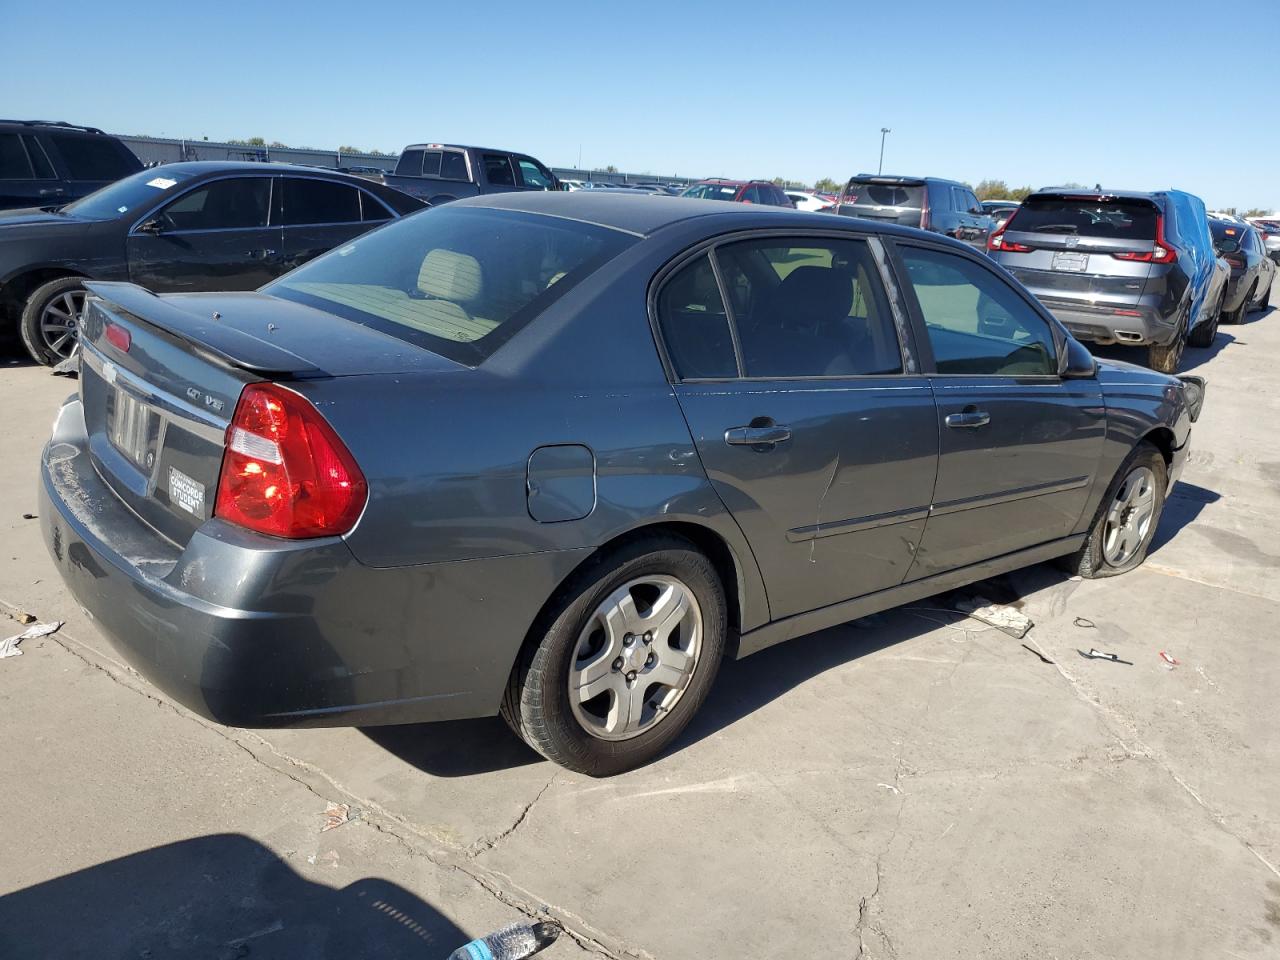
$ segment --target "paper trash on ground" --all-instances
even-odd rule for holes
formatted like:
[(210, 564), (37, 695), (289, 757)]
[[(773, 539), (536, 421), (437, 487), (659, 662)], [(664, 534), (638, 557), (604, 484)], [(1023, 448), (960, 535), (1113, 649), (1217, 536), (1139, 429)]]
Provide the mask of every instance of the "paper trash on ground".
[(998, 629), (1016, 639), (1022, 639), (1033, 625), (1032, 620), (1013, 607), (994, 603), (982, 596), (962, 597), (955, 602), (955, 609), (973, 618)]
[(18, 648), (18, 644), (25, 640), (31, 640), (54, 633), (64, 624), (60, 620), (55, 622), (34, 624), (22, 633), (7, 638), (0, 642), (0, 659), (22, 655), (23, 651)]

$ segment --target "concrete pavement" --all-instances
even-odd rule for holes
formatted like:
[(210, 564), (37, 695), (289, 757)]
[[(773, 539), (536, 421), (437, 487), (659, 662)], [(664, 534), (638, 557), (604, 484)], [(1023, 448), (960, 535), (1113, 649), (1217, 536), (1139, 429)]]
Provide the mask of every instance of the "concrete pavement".
[[(1194, 452), (1146, 567), (1122, 578), (1082, 583), (1040, 566), (986, 586), (989, 595), (1018, 603), (1036, 624), (1025, 645), (928, 601), (777, 647), (723, 669), (707, 706), (673, 752), (648, 768), (601, 782), (556, 769), (517, 743), (498, 720), (399, 728), (254, 732), (216, 727), (170, 704), (120, 662), (64, 591), (44, 553), (35, 513), (35, 461), (58, 401), (76, 386), (36, 367), (0, 364), (4, 451), (0, 466), (0, 610), (68, 621), (57, 635), (23, 644), (24, 656), (0, 661), (1, 773), (9, 814), (0, 820), (0, 956), (443, 957), (461, 941), (524, 915), (551, 914), (570, 932), (545, 955), (678, 958), (789, 956), (1199, 958), (1280, 956), (1280, 664), (1274, 654), (1280, 605), (1280, 466), (1274, 427), (1280, 415), (1280, 311), (1222, 329), (1212, 349), (1188, 351), (1184, 366), (1209, 378), (1207, 408), (1193, 435)], [(348, 804), (351, 822), (321, 833), (326, 803)], [(1116, 652), (1133, 666), (1081, 658), (1090, 647)], [(0, 636), (19, 631), (0, 611)]]

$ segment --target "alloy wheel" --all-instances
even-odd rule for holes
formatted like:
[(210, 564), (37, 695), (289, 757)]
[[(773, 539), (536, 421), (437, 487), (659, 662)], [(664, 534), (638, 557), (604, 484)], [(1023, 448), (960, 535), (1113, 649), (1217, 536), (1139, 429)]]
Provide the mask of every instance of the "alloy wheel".
[(73, 352), (77, 342), (79, 328), (88, 292), (82, 289), (74, 289), (57, 296), (46, 305), (40, 317), (40, 336), (46, 348), (60, 359), (67, 359)]
[(613, 591), (599, 604), (580, 633), (575, 646), (568, 679), (570, 705), (575, 719), (590, 735), (604, 740), (621, 741), (640, 735), (661, 722), (681, 699), (698, 665), (703, 643), (703, 616), (692, 589), (670, 576), (649, 575), (631, 581)]
[(1141, 548), (1149, 534), (1155, 510), (1155, 474), (1149, 467), (1139, 466), (1129, 473), (1119, 487), (1108, 510), (1102, 537), (1102, 554), (1108, 564), (1118, 567), (1130, 560)]

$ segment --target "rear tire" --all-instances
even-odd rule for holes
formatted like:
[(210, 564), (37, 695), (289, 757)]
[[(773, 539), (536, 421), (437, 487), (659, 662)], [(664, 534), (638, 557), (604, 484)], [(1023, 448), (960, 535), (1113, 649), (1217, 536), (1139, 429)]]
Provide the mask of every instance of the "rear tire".
[(1142, 441), (1124, 460), (1103, 497), (1083, 545), (1076, 553), (1063, 559), (1063, 564), (1069, 572), (1088, 580), (1118, 575), (1134, 569), (1144, 561), (1159, 524), (1163, 509), (1168, 472), (1166, 463), (1160, 451), (1148, 441)]
[[(526, 645), (513, 669), (501, 707), (502, 716), (516, 733), (543, 756), (571, 770), (597, 777), (617, 774), (646, 763), (662, 753), (682, 731), (705, 700), (725, 650), (727, 620), (724, 591), (711, 561), (684, 538), (665, 535), (634, 542), (598, 559), (576, 575), (549, 616)], [(675, 621), (676, 602), (683, 602), (685, 612)], [(658, 678), (669, 676), (676, 682), (669, 684)], [(571, 697), (571, 687), (582, 692)]]
[(77, 341), (79, 324), (86, 294), (81, 277), (62, 277), (39, 286), (31, 293), (23, 309), (19, 326), (23, 343), (32, 358), (45, 366), (52, 366), (69, 357)]
[(1223, 321), (1233, 324), (1239, 324), (1243, 322), (1251, 300), (1252, 300), (1255, 288), (1251, 287), (1249, 291), (1234, 311), (1233, 310)]
[(1272, 278), (1268, 283), (1266, 290), (1260, 296), (1253, 308), (1264, 312), (1269, 306), (1269, 301), (1274, 281), (1274, 274)]
[(1225, 286), (1210, 319), (1202, 323), (1191, 332), (1187, 339), (1188, 345), (1198, 348), (1206, 348), (1212, 345), (1217, 333), (1222, 314), (1222, 305), (1225, 298)]
[(1155, 371), (1168, 374), (1172, 374), (1176, 372), (1182, 358), (1187, 338), (1180, 329), (1172, 342), (1166, 345), (1151, 344), (1148, 348), (1148, 366)]

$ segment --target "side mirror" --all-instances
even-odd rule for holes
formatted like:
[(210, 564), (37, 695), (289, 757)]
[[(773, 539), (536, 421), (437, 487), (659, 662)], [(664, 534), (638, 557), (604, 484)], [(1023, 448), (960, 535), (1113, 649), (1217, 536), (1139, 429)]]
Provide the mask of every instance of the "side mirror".
[(164, 232), (164, 225), (162, 221), (158, 216), (147, 220), (138, 226), (137, 232), (152, 235), (158, 235)]
[(1239, 251), (1240, 245), (1238, 240), (1231, 238), (1224, 238), (1218, 242), (1217, 247), (1218, 252), (1222, 254), (1234, 253)]
[(1065, 379), (1090, 379), (1096, 376), (1097, 366), (1095, 359), (1086, 347), (1072, 337), (1067, 337), (1066, 345), (1061, 355), (1059, 366), (1059, 375)]

